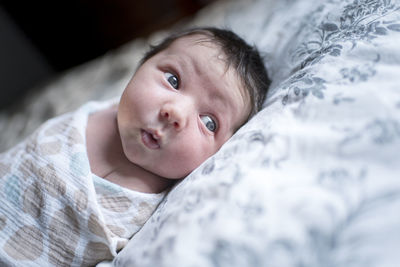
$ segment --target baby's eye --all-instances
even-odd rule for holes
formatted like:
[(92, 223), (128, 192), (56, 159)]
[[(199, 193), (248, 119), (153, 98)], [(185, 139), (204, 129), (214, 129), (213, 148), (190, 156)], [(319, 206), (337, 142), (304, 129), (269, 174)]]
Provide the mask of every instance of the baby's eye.
[(201, 119), (204, 124), (209, 131), (214, 132), (217, 130), (217, 124), (212, 117), (211, 117), (207, 115), (203, 115), (199, 117), (201, 118)]
[(171, 85), (174, 89), (178, 89), (179, 87), (179, 80), (177, 76), (171, 73), (167, 72), (166, 71), (165, 76), (167, 80)]

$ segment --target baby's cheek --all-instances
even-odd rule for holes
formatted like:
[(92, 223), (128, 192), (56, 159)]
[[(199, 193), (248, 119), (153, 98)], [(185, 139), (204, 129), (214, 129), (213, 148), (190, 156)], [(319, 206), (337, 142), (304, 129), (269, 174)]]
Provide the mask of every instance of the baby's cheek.
[(174, 161), (174, 164), (177, 169), (183, 170), (187, 172), (191, 172), (196, 168), (214, 153), (205, 145), (196, 144), (195, 142), (190, 142), (179, 147), (175, 154), (176, 156), (173, 157)]

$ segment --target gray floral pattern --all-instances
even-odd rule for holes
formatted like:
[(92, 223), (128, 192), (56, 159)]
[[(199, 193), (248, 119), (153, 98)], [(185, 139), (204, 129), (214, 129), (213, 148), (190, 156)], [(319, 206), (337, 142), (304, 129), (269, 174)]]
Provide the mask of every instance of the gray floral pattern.
[[(373, 41), (380, 36), (389, 35), (391, 31), (399, 32), (400, 24), (395, 20), (390, 20), (393, 13), (398, 12), (400, 7), (390, 0), (383, 0), (365, 1), (353, 0), (353, 2), (344, 6), (338, 20), (333, 20), (329, 17), (337, 18), (332, 12), (328, 12), (324, 17), (325, 11), (333, 5), (337, 5), (337, 1), (332, 1), (322, 4), (307, 16), (303, 24), (310, 26), (303, 29), (304, 35), (304, 41), (297, 45), (292, 53), (292, 62), (297, 62), (297, 68), (302, 70), (321, 61), (327, 57), (340, 57), (345, 43), (351, 43), (350, 51), (355, 48), (359, 42), (367, 42), (373, 45)], [(325, 80), (306, 70), (293, 76), (287, 81), (287, 85), (282, 88), (288, 92), (282, 100), (283, 104), (301, 100), (309, 94), (320, 99), (324, 97)], [(341, 71), (343, 78), (353, 81), (359, 79), (365, 81), (370, 77), (376, 74), (372, 67), (366, 71), (364, 69), (370, 65), (353, 66), (350, 71), (344, 67)], [(372, 63), (378, 63), (380, 58), (379, 53)], [(293, 37), (298, 39), (297, 35)], [(364, 72), (360, 72), (361, 68)]]

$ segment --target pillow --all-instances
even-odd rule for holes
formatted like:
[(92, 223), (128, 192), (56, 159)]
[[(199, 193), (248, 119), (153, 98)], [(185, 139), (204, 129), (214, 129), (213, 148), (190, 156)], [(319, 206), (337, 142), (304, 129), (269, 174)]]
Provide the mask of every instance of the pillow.
[(227, 1), (223, 23), (255, 43), (266, 55), (266, 61), (273, 83), (263, 110), (233, 136), (218, 153), (208, 160), (184, 180), (175, 186), (143, 228), (134, 236), (112, 263), (117, 266), (367, 266), (396, 266), (400, 260), (400, 217), (397, 213), (400, 209), (400, 94), (398, 88), (400, 81), (400, 1), (380, 0), (304, 0), (266, 1), (259, 0), (245, 2)]

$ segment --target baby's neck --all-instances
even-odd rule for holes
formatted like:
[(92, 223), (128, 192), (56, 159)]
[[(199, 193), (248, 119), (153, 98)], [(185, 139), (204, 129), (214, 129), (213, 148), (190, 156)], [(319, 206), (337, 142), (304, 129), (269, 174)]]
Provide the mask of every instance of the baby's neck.
[(131, 162), (127, 159), (123, 151), (119, 135), (116, 117), (117, 117), (117, 105), (108, 109), (94, 113), (89, 117), (86, 131), (87, 149), (91, 171), (96, 175), (121, 186), (132, 190), (149, 193), (158, 193), (164, 191), (173, 184), (173, 180), (167, 179), (150, 172)]

